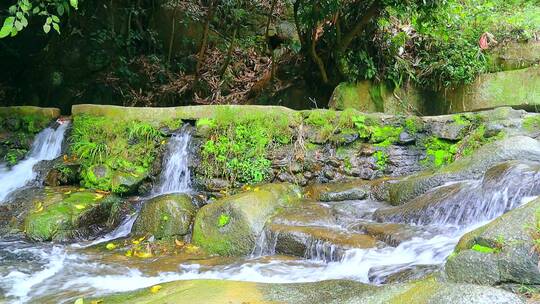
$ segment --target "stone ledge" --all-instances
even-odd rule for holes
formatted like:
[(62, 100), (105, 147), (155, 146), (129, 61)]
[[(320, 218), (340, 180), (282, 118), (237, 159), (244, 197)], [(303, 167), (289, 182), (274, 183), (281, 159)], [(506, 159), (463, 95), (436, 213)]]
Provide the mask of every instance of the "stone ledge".
[(10, 107), (0, 107), (0, 116), (23, 115), (37, 115), (46, 117), (50, 117), (51, 119), (55, 119), (59, 117), (61, 113), (59, 108), (44, 108), (32, 106), (12, 106)]

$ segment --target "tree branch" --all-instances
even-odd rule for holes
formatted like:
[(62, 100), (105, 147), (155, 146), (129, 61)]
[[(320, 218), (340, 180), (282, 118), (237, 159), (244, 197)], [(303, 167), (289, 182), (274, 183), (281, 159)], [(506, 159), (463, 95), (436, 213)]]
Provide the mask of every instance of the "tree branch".
[(381, 4), (379, 0), (375, 0), (368, 9), (361, 19), (349, 33), (343, 37), (341, 42), (338, 46), (338, 51), (343, 52), (347, 49), (354, 39), (363, 32), (367, 25), (374, 17), (378, 15), (379, 12), (382, 7), (382, 2)]

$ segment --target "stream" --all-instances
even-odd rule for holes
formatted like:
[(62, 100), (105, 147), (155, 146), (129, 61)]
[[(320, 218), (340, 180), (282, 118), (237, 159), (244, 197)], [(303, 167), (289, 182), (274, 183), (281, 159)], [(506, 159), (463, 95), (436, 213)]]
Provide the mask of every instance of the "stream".
[[(532, 185), (518, 186), (512, 182), (517, 177), (511, 174), (498, 178), (496, 184), (487, 186), (485, 182), (476, 180), (460, 181), (456, 192), (456, 183), (447, 184), (431, 190), (426, 196), (441, 192), (449, 195), (439, 197), (442, 203), (438, 209), (428, 211), (422, 219), (408, 218), (406, 222), (396, 220), (413, 231), (412, 236), (394, 246), (379, 242), (376, 247), (364, 249), (356, 248), (343, 249), (329, 242), (310, 242), (304, 258), (276, 254), (277, 235), (267, 231), (263, 232), (250, 256), (235, 258), (212, 258), (204, 260), (191, 260), (181, 256), (172, 256), (144, 259), (133, 259), (96, 249), (91, 246), (128, 236), (137, 214), (128, 215), (116, 229), (93, 240), (69, 245), (32, 243), (21, 239), (4, 239), (0, 241), (0, 301), (3, 294), (8, 303), (71, 303), (78, 298), (132, 290), (174, 280), (216, 279), (276, 283), (309, 282), (333, 279), (347, 279), (374, 284), (383, 284), (390, 277), (401, 272), (429, 266), (434, 270), (441, 266), (452, 252), (461, 236), (512, 209), (535, 198), (539, 193), (532, 193)], [(54, 129), (47, 129), (37, 135), (34, 145), (27, 159), (11, 169), (4, 166), (0, 167), (0, 201), (9, 197), (10, 193), (34, 182), (37, 176), (32, 167), (42, 160), (54, 159), (59, 156), (67, 124)], [(380, 224), (376, 217), (376, 211), (391, 208), (385, 203), (367, 200), (341, 202), (312, 202), (319, 207), (331, 210), (338, 224), (325, 224), (316, 220), (299, 223), (290, 222), (285, 224), (296, 226), (314, 227), (345, 235), (358, 233), (357, 223)], [(188, 164), (190, 133), (184, 130), (173, 136), (169, 144), (167, 156), (163, 161), (164, 169), (151, 195), (192, 192)]]

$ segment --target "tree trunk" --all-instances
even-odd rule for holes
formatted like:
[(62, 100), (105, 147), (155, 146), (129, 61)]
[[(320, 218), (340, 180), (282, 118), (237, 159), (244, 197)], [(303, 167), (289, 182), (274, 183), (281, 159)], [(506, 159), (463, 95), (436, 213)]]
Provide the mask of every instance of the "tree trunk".
[(314, 62), (318, 67), (321, 77), (322, 80), (324, 84), (328, 84), (329, 82), (328, 76), (326, 70), (325, 65), (323, 61), (319, 56), (316, 49), (317, 37), (316, 38), (317, 32), (317, 27), (314, 27), (316, 28), (312, 30), (311, 43), (310, 52), (312, 59)]
[(269, 33), (269, 28), (273, 18), (273, 15), (277, 1), (278, 0), (273, 0), (271, 6), (270, 12), (268, 16), (267, 25), (266, 23), (265, 37), (266, 45), (265, 49), (267, 50), (268, 49)]
[(236, 38), (238, 29), (238, 27), (235, 27), (234, 30), (233, 34), (228, 50), (226, 58), (222, 67), (220, 71), (220, 77), (221, 79), (224, 75), (229, 65), (232, 58), (232, 54), (234, 50), (236, 42)]
[(212, 0), (208, 9), (207, 16), (204, 29), (203, 37), (199, 54), (198, 55), (198, 60), (196, 68), (195, 80), (195, 84), (197, 84), (200, 76), (200, 71), (206, 55), (208, 41), (210, 26), (211, 21), (213, 17), (215, 6), (215, 2), (216, 1)]

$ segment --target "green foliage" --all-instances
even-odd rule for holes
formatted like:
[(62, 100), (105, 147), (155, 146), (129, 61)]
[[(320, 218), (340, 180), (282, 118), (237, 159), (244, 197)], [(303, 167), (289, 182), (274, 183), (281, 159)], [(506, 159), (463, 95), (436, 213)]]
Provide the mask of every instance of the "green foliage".
[(0, 28), (0, 38), (4, 38), (9, 36), (14, 37), (30, 24), (28, 20), (37, 16), (44, 18), (43, 31), (48, 34), (53, 29), (60, 35), (60, 19), (65, 13), (69, 13), (71, 8), (78, 9), (78, 0), (18, 0), (15, 4), (9, 7), (9, 16), (4, 21), (2, 28)]
[(71, 153), (81, 162), (81, 183), (86, 187), (109, 191), (121, 192), (126, 189), (114, 188), (112, 184), (112, 173), (100, 178), (95, 175), (92, 169), (97, 165), (102, 165), (114, 172), (118, 171), (126, 174), (140, 175), (147, 171), (156, 157), (158, 147), (164, 141), (164, 136), (154, 127), (147, 123), (133, 122), (111, 121), (104, 117), (85, 115), (74, 116), (73, 127), (70, 139)]
[(479, 244), (475, 244), (471, 249), (471, 250), (483, 253), (496, 253), (499, 251), (498, 249), (485, 246), (483, 246)]
[(379, 150), (374, 153), (374, 157), (376, 161), (376, 163), (377, 169), (382, 170), (383, 170), (386, 168), (388, 160), (388, 155), (385, 151), (381, 150)]
[(287, 144), (292, 141), (292, 133), (289, 118), (271, 113), (260, 113), (254, 114), (244, 113), (228, 108), (218, 110), (214, 121), (207, 120), (198, 122), (198, 127), (206, 126), (210, 128), (209, 140), (204, 143), (201, 154), (203, 159), (202, 166), (207, 178), (217, 177), (224, 178), (234, 183), (258, 183), (264, 181), (269, 175), (271, 162), (266, 156), (268, 149), (272, 146)]
[(424, 144), (426, 148), (426, 154), (427, 158), (422, 162), (426, 165), (431, 165), (437, 168), (441, 167), (454, 161), (454, 158), (457, 152), (457, 146), (455, 143), (445, 140), (434, 137), (432, 137), (427, 139), (427, 140)]
[(24, 158), (28, 150), (22, 149), (10, 149), (4, 157), (4, 161), (10, 166), (13, 166), (17, 164), (20, 160)]
[(400, 133), (403, 131), (403, 127), (385, 126), (373, 126), (370, 128), (371, 132), (371, 142), (376, 143), (377, 146), (382, 147), (387, 147), (394, 143), (398, 141)]
[(218, 219), (218, 227), (222, 228), (223, 227), (227, 225), (230, 221), (230, 216), (226, 214), (221, 214), (219, 218)]
[(540, 115), (534, 115), (526, 117), (523, 121), (523, 126), (526, 130), (531, 132), (538, 131), (540, 130)]

